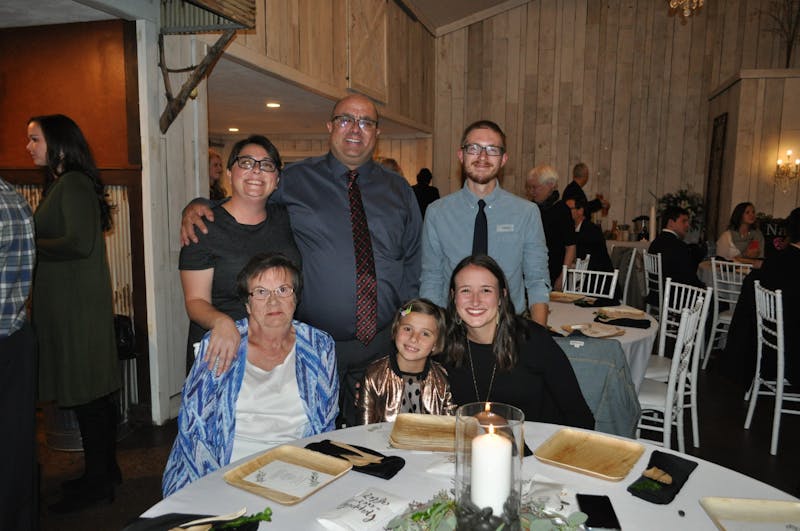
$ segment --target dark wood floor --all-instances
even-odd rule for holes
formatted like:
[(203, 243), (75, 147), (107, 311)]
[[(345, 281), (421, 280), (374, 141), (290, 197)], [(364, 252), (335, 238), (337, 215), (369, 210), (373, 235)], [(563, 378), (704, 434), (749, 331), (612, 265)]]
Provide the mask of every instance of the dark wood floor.
[[(800, 453), (796, 452), (800, 445), (800, 417), (787, 415), (783, 417), (778, 456), (770, 456), (769, 451), (772, 410), (772, 401), (763, 398), (759, 401), (751, 430), (743, 430), (746, 407), (741, 391), (712, 369), (708, 373), (701, 374), (700, 385), (701, 415), (701, 448), (695, 449), (690, 446), (688, 453), (736, 470), (765, 482), (796, 496), (800, 496)], [(162, 427), (140, 426), (120, 443), (118, 454), (124, 478), (122, 485), (118, 487), (114, 503), (67, 516), (55, 515), (48, 512), (47, 505), (58, 500), (60, 482), (78, 475), (82, 469), (82, 454), (59, 452), (48, 449), (41, 438), (39, 446), (42, 469), (41, 529), (65, 531), (93, 529), (100, 530), (118, 530), (160, 499), (161, 476), (176, 430), (174, 421)]]

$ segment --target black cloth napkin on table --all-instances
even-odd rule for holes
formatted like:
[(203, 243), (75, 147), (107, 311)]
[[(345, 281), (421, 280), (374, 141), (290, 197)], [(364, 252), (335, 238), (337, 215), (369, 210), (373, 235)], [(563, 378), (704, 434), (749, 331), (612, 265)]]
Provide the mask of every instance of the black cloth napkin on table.
[(643, 476), (641, 476), (626, 489), (633, 495), (656, 504), (669, 504), (679, 492), (688, 479), (693, 470), (697, 467), (698, 463), (670, 454), (656, 450), (653, 450), (647, 468), (656, 467), (669, 474), (672, 478), (672, 483), (668, 485)]
[(651, 324), (650, 320), (646, 319), (623, 318), (609, 319), (604, 319), (598, 316), (593, 320), (596, 322), (616, 326), (629, 327), (645, 329), (649, 328)]
[[(356, 445), (350, 445), (368, 454), (374, 455), (383, 458), (381, 462), (362, 466), (353, 465), (353, 470), (384, 479), (390, 479), (396, 475), (405, 465), (405, 460), (398, 456), (386, 456), (378, 452), (368, 448)], [(332, 444), (330, 440), (323, 440), (323, 441), (307, 444), (305, 448), (335, 457), (340, 457), (344, 455), (358, 456), (356, 454)]]
[[(589, 297), (588, 300), (586, 298), (577, 300), (572, 304), (582, 307), (602, 307), (619, 306), (620, 304), (619, 300), (611, 298)], [(594, 299), (593, 301), (590, 299)]]

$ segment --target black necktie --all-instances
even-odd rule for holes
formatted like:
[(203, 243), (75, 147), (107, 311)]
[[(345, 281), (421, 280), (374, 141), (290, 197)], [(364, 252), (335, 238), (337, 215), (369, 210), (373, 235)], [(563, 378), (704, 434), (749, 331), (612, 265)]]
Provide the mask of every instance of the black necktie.
[(484, 200), (480, 199), (478, 203), (479, 210), (475, 218), (473, 242), (472, 255), (482, 254), (488, 254), (488, 234), (487, 219), (484, 208), (486, 204)]

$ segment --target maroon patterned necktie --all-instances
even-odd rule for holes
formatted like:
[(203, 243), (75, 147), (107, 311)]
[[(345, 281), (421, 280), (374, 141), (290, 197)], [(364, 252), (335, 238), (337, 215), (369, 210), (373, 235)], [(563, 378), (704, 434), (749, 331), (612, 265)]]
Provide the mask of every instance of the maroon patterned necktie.
[(354, 247), (357, 278), (356, 305), (356, 338), (364, 344), (368, 344), (376, 334), (377, 328), (377, 285), (373, 252), (369, 230), (359, 187), (356, 181), (358, 174), (354, 169), (348, 173), (348, 186), (350, 206), (350, 213)]

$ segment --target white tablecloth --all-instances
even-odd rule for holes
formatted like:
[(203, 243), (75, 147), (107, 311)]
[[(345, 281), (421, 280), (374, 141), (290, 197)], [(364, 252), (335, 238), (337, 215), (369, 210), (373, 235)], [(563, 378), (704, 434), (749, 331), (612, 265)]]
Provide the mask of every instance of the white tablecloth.
[(606, 240), (606, 244), (609, 254), (611, 254), (614, 247), (632, 247), (645, 250), (649, 248), (650, 241), (646, 240), (629, 241), (617, 240)]
[[(644, 378), (654, 342), (658, 331), (658, 322), (647, 314), (646, 318), (651, 321), (651, 326), (646, 329), (623, 327), (624, 335), (612, 338), (620, 343), (627, 359), (634, 385), (637, 391)], [(553, 329), (564, 335), (569, 334), (562, 329), (562, 325), (569, 325), (593, 322), (597, 308), (583, 308), (570, 303), (561, 303), (549, 301), (550, 313), (548, 319), (548, 325)], [(615, 308), (630, 308), (624, 304)]]
[[(273, 511), (272, 523), (261, 523), (262, 530), (323, 530), (315, 518), (367, 487), (375, 487), (408, 500), (427, 501), (439, 490), (452, 488), (452, 477), (427, 473), (425, 468), (451, 454), (397, 450), (387, 445), (392, 424), (380, 424), (367, 427), (361, 426), (320, 435), (296, 442), (295, 446), (303, 446), (309, 442), (327, 438), (373, 448), (387, 454), (401, 455), (406, 461), (405, 467), (389, 481), (351, 471), (295, 506), (284, 506), (226, 484), (222, 478), (223, 469), (202, 478), (157, 504), (144, 513), (143, 517), (155, 517), (166, 513), (225, 514), (246, 507), (249, 513), (261, 511), (268, 505)], [(672, 530), (679, 529), (710, 530), (716, 529), (698, 502), (701, 497), (708, 496), (797, 500), (786, 493), (739, 473), (693, 457), (688, 457), (699, 464), (673, 502), (667, 505), (656, 505), (634, 497), (625, 490), (643, 471), (655, 446), (645, 443), (646, 450), (625, 479), (619, 482), (610, 482), (542, 463), (532, 456), (523, 459), (523, 480), (537, 474), (563, 484), (573, 493), (609, 495), (623, 529)], [(555, 425), (526, 422), (524, 439), (533, 451), (561, 427)]]

